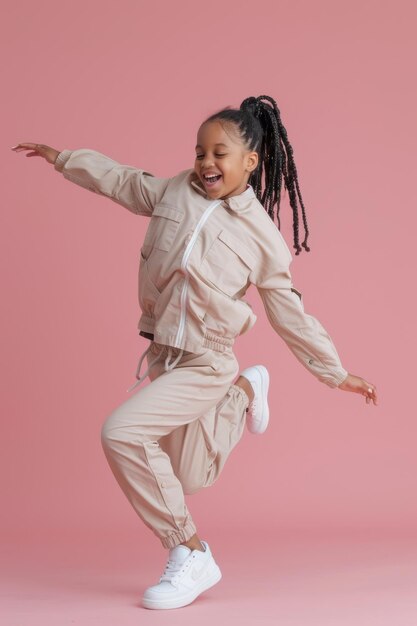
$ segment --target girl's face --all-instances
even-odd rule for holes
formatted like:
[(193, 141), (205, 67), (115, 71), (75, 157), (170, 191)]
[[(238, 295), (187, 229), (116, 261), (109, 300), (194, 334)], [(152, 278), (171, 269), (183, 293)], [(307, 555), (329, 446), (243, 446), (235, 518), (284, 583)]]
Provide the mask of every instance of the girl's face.
[[(258, 166), (258, 153), (245, 149), (237, 134), (233, 132), (228, 133), (219, 121), (215, 120), (201, 124), (197, 135), (196, 156), (194, 168), (202, 183), (208, 196), (213, 199), (223, 199), (240, 194), (246, 190), (249, 177), (252, 171)], [(206, 179), (209, 175), (217, 177), (213, 183)]]

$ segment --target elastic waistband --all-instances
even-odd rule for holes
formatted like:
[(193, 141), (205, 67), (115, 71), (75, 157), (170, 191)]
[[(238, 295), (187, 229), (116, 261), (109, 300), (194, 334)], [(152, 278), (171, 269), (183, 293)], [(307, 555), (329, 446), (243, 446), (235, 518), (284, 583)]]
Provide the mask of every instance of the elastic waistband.
[[(234, 345), (235, 338), (222, 337), (206, 330), (203, 337), (202, 346), (204, 348), (209, 348), (216, 351), (222, 352)], [(140, 330), (139, 335), (140, 335), (148, 339), (152, 342), (154, 342), (154, 334), (146, 331)], [(174, 355), (176, 350), (179, 351), (179, 348), (172, 348), (173, 353)], [(189, 351), (184, 350), (184, 354)], [(155, 344), (161, 346), (164, 344)]]
[(232, 338), (222, 337), (211, 332), (206, 330), (204, 334), (203, 341), (203, 347), (207, 347), (216, 351), (222, 352), (233, 346), (235, 340)]

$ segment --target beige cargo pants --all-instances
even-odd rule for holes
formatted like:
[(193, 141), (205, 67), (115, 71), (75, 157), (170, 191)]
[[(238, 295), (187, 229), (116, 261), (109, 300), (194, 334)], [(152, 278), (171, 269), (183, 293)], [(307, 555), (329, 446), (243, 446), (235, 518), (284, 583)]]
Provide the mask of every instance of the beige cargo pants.
[[(185, 502), (184, 494), (191, 494), (214, 483), (219, 476), (228, 456), (243, 434), (249, 400), (244, 390), (232, 383), (239, 371), (239, 366), (232, 348), (228, 346), (224, 353), (208, 349), (197, 355), (185, 351), (175, 367), (169, 371), (164, 370), (167, 347), (152, 341), (147, 356), (148, 364), (157, 359), (151, 366), (148, 374), (150, 382), (112, 412), (102, 426), (101, 439), (104, 452), (114, 476), (138, 515), (160, 540), (164, 548), (170, 548), (188, 540), (196, 533), (196, 528)], [(172, 348), (172, 355), (179, 354), (179, 349)]]

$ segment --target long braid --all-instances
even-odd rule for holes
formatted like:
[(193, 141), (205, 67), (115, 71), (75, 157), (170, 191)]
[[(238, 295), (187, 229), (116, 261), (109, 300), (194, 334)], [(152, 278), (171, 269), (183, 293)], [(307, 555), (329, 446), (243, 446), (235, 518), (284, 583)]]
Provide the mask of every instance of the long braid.
[(280, 112), (275, 101), (270, 96), (262, 95), (258, 97), (247, 97), (241, 104), (239, 109), (226, 108), (209, 117), (205, 121), (223, 120), (235, 123), (239, 130), (241, 138), (247, 149), (258, 152), (258, 166), (251, 174), (249, 180), (258, 199), (264, 207), (270, 217), (274, 221), (274, 207), (277, 206), (276, 215), (279, 230), (281, 226), (279, 214), (282, 184), (282, 178), (288, 193), (293, 215), (294, 249), (297, 256), (302, 250), (299, 241), (299, 226), (297, 196), (301, 206), (305, 237), (302, 245), (306, 251), (310, 251), (307, 242), (309, 233), (305, 210), (299, 186), (297, 171), (294, 160), (292, 147), (288, 139), (287, 132), (281, 120)]

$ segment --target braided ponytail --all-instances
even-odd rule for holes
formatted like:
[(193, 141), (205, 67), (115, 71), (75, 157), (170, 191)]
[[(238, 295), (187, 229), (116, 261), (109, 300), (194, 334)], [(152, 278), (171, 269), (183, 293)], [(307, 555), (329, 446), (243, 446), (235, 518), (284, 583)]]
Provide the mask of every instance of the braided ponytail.
[(247, 149), (258, 153), (259, 159), (257, 168), (250, 175), (249, 182), (253, 188), (258, 199), (264, 207), (270, 217), (274, 221), (274, 207), (277, 206), (276, 216), (279, 230), (281, 225), (279, 216), (282, 179), (288, 192), (293, 214), (294, 247), (296, 256), (302, 251), (299, 241), (299, 222), (297, 196), (301, 206), (305, 237), (302, 245), (306, 251), (310, 251), (307, 242), (309, 233), (304, 204), (299, 187), (297, 172), (293, 156), (293, 149), (288, 139), (287, 132), (281, 120), (280, 112), (275, 101), (270, 96), (263, 95), (258, 97), (249, 97), (242, 102), (239, 109), (225, 108), (209, 117), (205, 121), (223, 120), (233, 122), (237, 128), (243, 143)]

